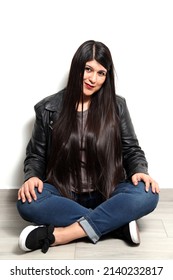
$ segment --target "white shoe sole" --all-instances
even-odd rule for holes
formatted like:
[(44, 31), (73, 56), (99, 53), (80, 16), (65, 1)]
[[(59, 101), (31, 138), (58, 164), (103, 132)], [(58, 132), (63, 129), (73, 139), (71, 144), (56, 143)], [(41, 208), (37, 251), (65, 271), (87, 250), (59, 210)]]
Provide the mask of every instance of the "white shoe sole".
[(19, 237), (19, 243), (18, 243), (20, 248), (24, 251), (31, 251), (31, 249), (27, 248), (26, 245), (26, 239), (30, 232), (39, 227), (41, 226), (28, 225), (30, 226), (28, 226), (25, 228), (24, 228)]
[(138, 227), (136, 221), (132, 221), (129, 223), (129, 227), (131, 238), (133, 242), (133, 243), (138, 244), (140, 244), (140, 239)]

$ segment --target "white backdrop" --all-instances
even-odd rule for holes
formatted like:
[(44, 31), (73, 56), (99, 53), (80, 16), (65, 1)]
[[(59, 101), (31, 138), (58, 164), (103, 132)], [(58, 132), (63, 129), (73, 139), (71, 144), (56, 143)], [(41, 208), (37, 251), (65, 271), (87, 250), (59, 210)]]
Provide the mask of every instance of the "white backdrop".
[(172, 8), (172, 1), (164, 0), (91, 0), (84, 1), (78, 0), (0, 0), (0, 92), (1, 106), (0, 110), (1, 130), (0, 144), (1, 154), (1, 178), (0, 189), (17, 188), (23, 182), (23, 162), (25, 155), (25, 148), (31, 133), (34, 116), (33, 106), (38, 101), (48, 95), (56, 92), (64, 86), (72, 56), (80, 44), (89, 39), (102, 41), (110, 48), (114, 61), (117, 74), (117, 93), (124, 96), (127, 102), (139, 141), (147, 156), (150, 174), (159, 182), (161, 188), (172, 188), (172, 160), (173, 156), (172, 139), (172, 102), (171, 97), (173, 90), (172, 70), (173, 64), (173, 50), (172, 29), (173, 25)]

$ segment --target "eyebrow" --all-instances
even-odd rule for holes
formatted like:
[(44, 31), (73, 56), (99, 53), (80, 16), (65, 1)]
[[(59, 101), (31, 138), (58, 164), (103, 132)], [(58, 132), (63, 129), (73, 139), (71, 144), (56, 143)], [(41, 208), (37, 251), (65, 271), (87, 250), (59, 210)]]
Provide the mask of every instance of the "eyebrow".
[[(101, 69), (96, 72), (102, 72), (107, 73), (107, 70), (105, 69)], [(86, 66), (92, 69), (93, 70), (95, 69), (91, 66), (87, 64), (86, 64), (85, 68)]]

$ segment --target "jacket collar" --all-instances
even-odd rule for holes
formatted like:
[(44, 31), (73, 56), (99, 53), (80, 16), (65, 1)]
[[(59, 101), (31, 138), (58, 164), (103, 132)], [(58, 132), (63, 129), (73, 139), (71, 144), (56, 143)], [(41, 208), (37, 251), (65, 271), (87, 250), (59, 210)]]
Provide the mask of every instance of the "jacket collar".
[(61, 110), (62, 106), (63, 97), (64, 93), (65, 90), (61, 90), (61, 91), (50, 96), (45, 100), (44, 108), (49, 111), (55, 112), (59, 112)]

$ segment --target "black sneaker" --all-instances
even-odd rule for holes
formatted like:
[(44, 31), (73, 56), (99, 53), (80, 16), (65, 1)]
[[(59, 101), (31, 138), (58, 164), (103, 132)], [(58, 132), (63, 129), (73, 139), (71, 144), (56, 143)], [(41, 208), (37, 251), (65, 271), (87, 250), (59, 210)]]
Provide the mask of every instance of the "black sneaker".
[(55, 240), (55, 238), (53, 234), (54, 228), (55, 227), (51, 225), (47, 226), (36, 226), (30, 225), (23, 229), (23, 230), (20, 235), (19, 240), (19, 246), (22, 250), (27, 251), (31, 251), (39, 249), (41, 249), (42, 252), (45, 253), (47, 252), (51, 244), (53, 244)]
[(112, 232), (113, 233), (113, 237), (118, 238), (124, 240), (132, 245), (139, 245), (140, 243), (140, 237), (138, 227), (136, 221), (132, 221), (128, 224), (127, 224)]

